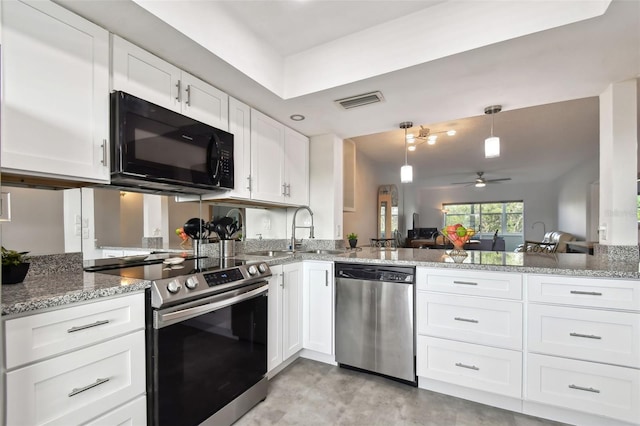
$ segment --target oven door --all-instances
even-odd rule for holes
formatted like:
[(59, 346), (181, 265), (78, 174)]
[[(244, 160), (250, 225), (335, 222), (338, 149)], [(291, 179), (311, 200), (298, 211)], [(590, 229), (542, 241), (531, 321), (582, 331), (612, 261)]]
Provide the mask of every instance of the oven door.
[(154, 311), (153, 326), (153, 346), (151, 360), (152, 381), (151, 386), (150, 425), (178, 425), (187, 426), (200, 424), (262, 379), (267, 371), (267, 282), (262, 282), (181, 306)]

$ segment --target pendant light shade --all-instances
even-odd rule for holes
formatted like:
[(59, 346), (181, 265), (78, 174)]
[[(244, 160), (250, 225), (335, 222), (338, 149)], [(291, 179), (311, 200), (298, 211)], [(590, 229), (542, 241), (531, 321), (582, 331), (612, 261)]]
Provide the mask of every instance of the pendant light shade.
[(485, 139), (485, 158), (494, 158), (500, 156), (500, 141), (499, 137), (493, 136)]
[(493, 135), (494, 119), (494, 115), (501, 111), (501, 105), (493, 105), (485, 108), (484, 113), (491, 115), (491, 136), (485, 139), (485, 158), (495, 158), (500, 156), (500, 138)]
[(408, 183), (412, 182), (413, 178), (413, 170), (411, 165), (405, 165), (401, 167), (401, 182), (404, 183)]
[(413, 180), (413, 169), (411, 165), (408, 165), (407, 133), (407, 129), (411, 128), (414, 123), (406, 121), (408, 122), (403, 122), (399, 125), (401, 129), (404, 129), (405, 133), (404, 137), (404, 141), (405, 147), (404, 146), (405, 160), (405, 164), (401, 168), (400, 172), (401, 176), (401, 183), (411, 183)]

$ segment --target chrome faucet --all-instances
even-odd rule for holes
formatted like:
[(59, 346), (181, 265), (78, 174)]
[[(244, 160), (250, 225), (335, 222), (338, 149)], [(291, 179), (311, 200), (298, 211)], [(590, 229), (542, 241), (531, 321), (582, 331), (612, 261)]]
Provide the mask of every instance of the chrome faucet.
[[(295, 210), (292, 221), (291, 244), (291, 250), (295, 251), (296, 247), (300, 247), (302, 244), (300, 239), (300, 243), (296, 242), (295, 233), (296, 228), (310, 228), (309, 237), (311, 239), (315, 238), (314, 237), (313, 212), (311, 210), (308, 206), (301, 206)], [(296, 226), (296, 217), (298, 212), (303, 209), (305, 209), (309, 212), (311, 219), (311, 226)]]
[(242, 229), (245, 227), (245, 219), (241, 209), (237, 208), (233, 208), (227, 212), (226, 216), (229, 217), (233, 212), (237, 212), (241, 221), (241, 223), (239, 227), (238, 226), (238, 231), (242, 230), (242, 236), (241, 241), (245, 241), (246, 237), (246, 229)]

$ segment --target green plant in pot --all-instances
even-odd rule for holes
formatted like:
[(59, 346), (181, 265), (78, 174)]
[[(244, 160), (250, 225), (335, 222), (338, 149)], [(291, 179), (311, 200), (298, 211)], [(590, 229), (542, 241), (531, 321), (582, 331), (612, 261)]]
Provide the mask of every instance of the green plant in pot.
[(355, 248), (357, 245), (357, 243), (358, 235), (354, 233), (349, 233), (347, 236), (348, 241), (351, 248)]
[(23, 282), (30, 266), (30, 264), (26, 255), (29, 252), (18, 252), (14, 250), (8, 250), (4, 247), (1, 248), (2, 258), (2, 284), (14, 284)]

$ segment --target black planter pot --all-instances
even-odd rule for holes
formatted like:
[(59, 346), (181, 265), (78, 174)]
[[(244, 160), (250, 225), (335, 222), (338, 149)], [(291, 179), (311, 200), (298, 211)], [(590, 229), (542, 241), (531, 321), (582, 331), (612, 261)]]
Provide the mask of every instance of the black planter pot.
[(2, 265), (2, 284), (14, 284), (23, 282), (30, 267), (30, 263), (22, 263), (18, 265)]
[(358, 239), (351, 239), (349, 240), (348, 241), (351, 248), (356, 248)]

